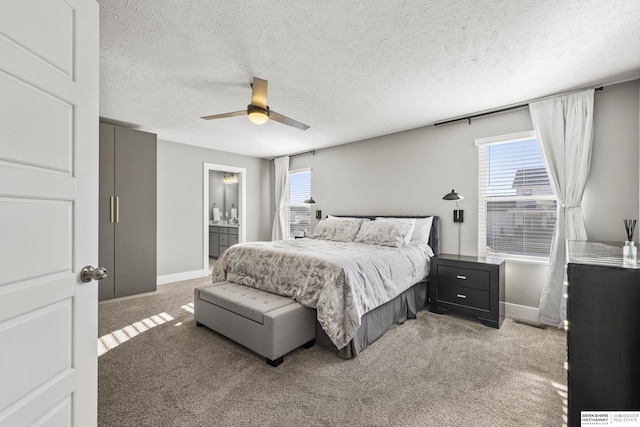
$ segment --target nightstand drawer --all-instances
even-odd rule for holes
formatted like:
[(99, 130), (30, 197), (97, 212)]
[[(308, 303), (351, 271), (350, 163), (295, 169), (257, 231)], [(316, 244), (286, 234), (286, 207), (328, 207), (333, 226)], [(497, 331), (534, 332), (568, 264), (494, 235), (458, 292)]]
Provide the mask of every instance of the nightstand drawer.
[(487, 291), (483, 291), (452, 285), (442, 285), (438, 284), (437, 291), (438, 300), (465, 306), (467, 307), (489, 311), (490, 305), (490, 293)]
[(438, 265), (437, 269), (438, 281), (439, 285), (451, 285), (460, 286), (477, 289), (485, 291), (489, 291), (490, 285), (490, 274), (488, 271), (478, 270), (466, 268), (445, 266), (446, 265)]

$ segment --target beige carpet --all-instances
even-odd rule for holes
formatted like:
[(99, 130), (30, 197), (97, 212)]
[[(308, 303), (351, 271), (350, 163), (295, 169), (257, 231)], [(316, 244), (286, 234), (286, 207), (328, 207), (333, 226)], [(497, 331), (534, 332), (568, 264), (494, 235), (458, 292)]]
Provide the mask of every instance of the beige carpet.
[(561, 427), (566, 409), (565, 332), (555, 329), (543, 330), (506, 320), (500, 330), (488, 328), (476, 321), (451, 315), (440, 316), (423, 310), (417, 318), (389, 331), (354, 360), (343, 360), (317, 346), (307, 350), (299, 349), (286, 356), (283, 364), (276, 368), (268, 366), (261, 357), (206, 328), (196, 327), (191, 313), (194, 287), (209, 281), (202, 279), (160, 286), (156, 295), (100, 304), (99, 310), (99, 334), (103, 353), (99, 358), (99, 426), (485, 426)]

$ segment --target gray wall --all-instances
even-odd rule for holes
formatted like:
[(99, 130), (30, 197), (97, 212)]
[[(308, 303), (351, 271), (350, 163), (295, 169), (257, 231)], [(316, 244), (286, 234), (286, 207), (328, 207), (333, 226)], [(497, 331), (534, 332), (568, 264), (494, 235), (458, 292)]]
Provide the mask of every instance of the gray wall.
[(203, 227), (203, 163), (212, 163), (247, 168), (246, 237), (248, 241), (269, 240), (271, 233), (272, 203), (270, 173), (271, 161), (161, 140), (158, 140), (157, 227), (158, 237), (157, 246), (158, 276), (196, 271), (202, 269), (204, 232)]
[[(323, 214), (434, 214), (442, 217), (442, 252), (457, 253), (458, 230), (452, 220), (453, 203), (441, 199), (452, 188), (465, 197), (459, 208), (465, 210), (465, 221), (461, 226), (462, 254), (477, 255), (478, 174), (477, 155), (474, 139), (531, 130), (532, 124), (528, 109), (523, 108), (472, 120), (470, 125), (465, 121), (436, 127), (432, 126), (316, 151), (315, 155), (300, 156), (291, 159), (290, 169), (312, 167), (312, 194)], [(590, 239), (624, 241), (623, 218), (638, 218), (639, 206), (639, 86), (637, 81), (607, 87), (595, 93), (594, 138), (591, 174), (587, 186), (584, 203), (587, 231)], [(547, 267), (543, 265), (509, 262), (507, 266), (506, 297), (508, 303), (526, 307), (538, 308), (541, 289)]]
[[(640, 79), (635, 81), (606, 87), (603, 92), (596, 92), (594, 110), (594, 141), (590, 173), (583, 201), (583, 209), (588, 236), (590, 240), (610, 241), (623, 241), (627, 238), (622, 219), (628, 218), (638, 219), (639, 192), (637, 184), (639, 180), (639, 103)], [(640, 233), (636, 233), (634, 240), (639, 241)]]

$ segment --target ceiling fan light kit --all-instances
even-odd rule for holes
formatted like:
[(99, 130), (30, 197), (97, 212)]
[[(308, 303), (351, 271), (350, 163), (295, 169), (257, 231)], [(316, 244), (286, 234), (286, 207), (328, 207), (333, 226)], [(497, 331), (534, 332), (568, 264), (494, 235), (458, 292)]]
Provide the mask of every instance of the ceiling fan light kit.
[(252, 93), (251, 102), (248, 106), (246, 111), (239, 111), (221, 114), (200, 117), (203, 119), (208, 120), (232, 117), (247, 114), (251, 122), (255, 124), (265, 124), (269, 119), (302, 130), (307, 130), (309, 126), (271, 110), (266, 103), (268, 81), (255, 77), (254, 76), (252, 86)]
[(269, 118), (269, 109), (268, 105), (266, 109), (250, 104), (247, 108), (247, 113), (250, 121), (255, 124), (259, 125), (267, 122)]

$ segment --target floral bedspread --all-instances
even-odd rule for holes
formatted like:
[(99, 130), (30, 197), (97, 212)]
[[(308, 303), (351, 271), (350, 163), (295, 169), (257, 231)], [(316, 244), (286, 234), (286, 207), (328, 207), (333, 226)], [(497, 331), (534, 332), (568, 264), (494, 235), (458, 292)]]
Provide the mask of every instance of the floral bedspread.
[(316, 309), (318, 321), (337, 348), (342, 348), (349, 343), (360, 326), (362, 315), (394, 298), (407, 289), (427, 276), (429, 271), (429, 259), (434, 253), (426, 243), (416, 242), (397, 248), (350, 242), (340, 242), (306, 238), (266, 242), (257, 242), (238, 244), (227, 249), (213, 266), (212, 282), (230, 281), (292, 298), (302, 305)]

